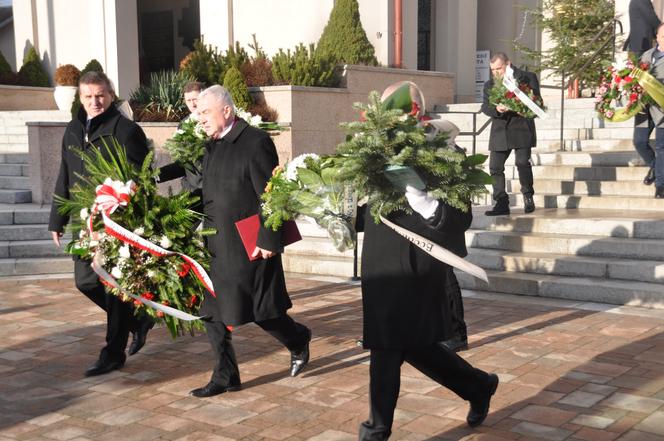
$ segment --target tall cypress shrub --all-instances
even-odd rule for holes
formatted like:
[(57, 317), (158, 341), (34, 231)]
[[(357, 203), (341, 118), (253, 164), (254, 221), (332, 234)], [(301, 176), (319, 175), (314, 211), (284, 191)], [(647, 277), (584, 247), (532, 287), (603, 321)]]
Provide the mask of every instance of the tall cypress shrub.
[(336, 0), (327, 24), (322, 33), (317, 45), (317, 54), (330, 56), (338, 63), (377, 65), (378, 61), (375, 56), (375, 49), (369, 41), (361, 23), (358, 4), (357, 0)]
[(223, 86), (231, 95), (236, 107), (248, 110), (253, 101), (245, 81), (241, 73), (237, 67), (233, 66), (226, 71), (223, 82)]

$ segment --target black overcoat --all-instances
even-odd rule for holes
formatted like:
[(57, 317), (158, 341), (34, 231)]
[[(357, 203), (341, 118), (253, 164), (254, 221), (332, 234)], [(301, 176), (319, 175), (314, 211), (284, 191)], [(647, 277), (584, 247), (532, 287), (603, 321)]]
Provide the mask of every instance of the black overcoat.
[(629, 6), (629, 17), (630, 29), (629, 34), (624, 44), (623, 49), (635, 53), (640, 54), (653, 47), (653, 43), (656, 35), (656, 30), (660, 23), (660, 21), (656, 14), (651, 0), (631, 0)]
[[(534, 120), (531, 118), (525, 118), (514, 112), (509, 111), (504, 113), (500, 113), (496, 110), (496, 106), (489, 102), (489, 92), (494, 84), (494, 78), (492, 77), (484, 84), (483, 97), (483, 103), (481, 107), (482, 112), (492, 118), (489, 145), (489, 151), (503, 151), (515, 149), (536, 147), (536, 132)], [(525, 83), (531, 87), (536, 96), (541, 96), (540, 92), (539, 81), (534, 73), (521, 70), (513, 66), (515, 80), (520, 84)]]
[[(365, 348), (398, 349), (425, 347), (445, 339), (446, 324), (449, 319), (449, 306), (445, 291), (446, 277), (448, 266), (432, 257), (382, 223), (376, 224), (366, 209), (362, 256), (363, 343)], [(462, 212), (441, 202), (434, 218), (426, 222), (418, 213), (408, 214), (399, 211), (387, 217), (394, 223), (431, 240), (462, 257), (467, 254), (464, 235), (472, 220), (472, 211)]]
[[(203, 200), (205, 219), (203, 225), (217, 229), (216, 234), (207, 237), (207, 246), (212, 256), (210, 273), (216, 296), (206, 295), (201, 308), (201, 314), (209, 316), (215, 321), (221, 321), (228, 325), (236, 325), (283, 316), (292, 305), (286, 289), (280, 254), (268, 259), (249, 260), (235, 225), (237, 221), (259, 213), (261, 196), (274, 168), (279, 164), (275, 146), (267, 132), (249, 126), (243, 119), (236, 119), (233, 128), (222, 138), (208, 143), (203, 161)], [(257, 243), (259, 247), (279, 253), (283, 251), (281, 244), (281, 231), (274, 232), (261, 226)]]
[[(69, 189), (80, 180), (77, 175), (86, 175), (83, 159), (72, 148), (77, 148), (87, 152), (93, 147), (100, 148), (106, 157), (110, 156), (105, 146), (112, 146), (112, 138), (116, 139), (125, 149), (129, 162), (140, 168), (148, 152), (146, 136), (138, 124), (126, 118), (116, 109), (115, 105), (111, 105), (105, 112), (91, 119), (89, 128), (86, 134), (87, 113), (81, 108), (78, 115), (68, 125), (63, 136), (61, 150), (61, 164), (54, 191), (54, 195), (69, 199)], [(57, 211), (58, 205), (55, 201), (52, 205), (49, 220), (49, 231), (62, 232), (70, 217), (61, 214)]]

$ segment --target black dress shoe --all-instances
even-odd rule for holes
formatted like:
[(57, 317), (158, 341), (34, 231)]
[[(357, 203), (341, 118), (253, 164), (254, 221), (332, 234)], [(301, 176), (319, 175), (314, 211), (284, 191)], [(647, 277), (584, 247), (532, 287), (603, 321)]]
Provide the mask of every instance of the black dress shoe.
[(128, 355), (133, 355), (137, 353), (145, 344), (147, 335), (150, 329), (154, 326), (154, 322), (150, 319), (146, 318), (144, 322), (140, 325), (137, 331), (132, 332), (132, 341), (128, 349)]
[(220, 385), (211, 381), (206, 385), (204, 387), (195, 389), (189, 392), (192, 396), (203, 398), (204, 397), (209, 397), (221, 394), (227, 392), (237, 391), (241, 390), (241, 385), (239, 379), (237, 381), (233, 381), (229, 382), (229, 385), (225, 386)]
[(99, 359), (93, 364), (84, 372), (86, 377), (101, 375), (112, 372), (114, 370), (119, 369), (124, 365), (124, 361), (113, 361), (103, 360)]
[(524, 212), (526, 213), (530, 213), (534, 211), (535, 209), (535, 204), (532, 196), (524, 196)]
[(309, 344), (312, 337), (311, 332), (308, 328), (308, 338), (306, 343), (304, 347), (301, 351), (297, 352), (291, 352), (290, 372), (290, 376), (293, 377), (297, 376), (304, 368), (308, 363), (310, 354), (309, 349)]
[(643, 180), (644, 185), (650, 185), (654, 183), (656, 178), (655, 170), (654, 168), (650, 168)]
[(468, 343), (467, 338), (463, 338), (458, 336), (441, 342), (439, 344), (446, 347), (454, 352), (458, 352), (463, 351), (468, 349)]
[(491, 397), (495, 394), (499, 381), (497, 374), (489, 374), (488, 384), (485, 397), (481, 400), (476, 402), (470, 402), (470, 409), (467, 418), (467, 424), (471, 427), (475, 427), (481, 424), (487, 417), (489, 410)]
[(664, 198), (664, 186), (660, 187), (656, 187), (655, 198)]
[(509, 203), (509, 199), (505, 198), (503, 199), (499, 199), (496, 203), (492, 210), (485, 211), (485, 215), (489, 216), (508, 215), (510, 214)]

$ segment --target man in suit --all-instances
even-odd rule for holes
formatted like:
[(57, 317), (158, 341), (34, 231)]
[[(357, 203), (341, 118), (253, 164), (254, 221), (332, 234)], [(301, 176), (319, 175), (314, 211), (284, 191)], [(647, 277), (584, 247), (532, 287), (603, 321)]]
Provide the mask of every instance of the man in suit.
[(490, 156), (489, 163), (490, 173), (494, 180), (493, 187), (493, 197), (495, 204), (492, 210), (486, 211), (487, 216), (510, 215), (509, 198), (505, 190), (505, 184), (504, 165), (512, 150), (515, 150), (515, 163), (517, 167), (524, 201), (524, 210), (527, 214), (535, 210), (532, 167), (531, 162), (531, 148), (536, 147), (536, 133), (534, 120), (523, 116), (510, 110), (502, 104), (496, 105), (490, 102), (489, 97), (490, 92), (496, 81), (502, 81), (506, 75), (512, 75), (518, 84), (528, 84), (536, 96), (540, 96), (539, 81), (534, 73), (521, 70), (513, 66), (506, 54), (498, 52), (491, 57), (490, 62), (492, 77), (484, 84), (482, 112), (492, 118), (491, 129), (489, 143)]
[[(137, 124), (121, 115), (113, 103), (114, 92), (110, 80), (102, 72), (88, 72), (79, 79), (79, 93), (82, 106), (77, 116), (68, 124), (63, 137), (60, 169), (53, 194), (68, 199), (70, 189), (86, 174), (83, 161), (73, 149), (77, 148), (85, 152), (95, 148), (103, 149), (104, 155), (108, 157), (116, 154), (113, 148), (112, 138), (114, 138), (125, 148), (128, 160), (136, 167), (140, 167), (148, 153), (147, 141), (144, 132)], [(106, 311), (107, 317), (106, 346), (102, 349), (98, 360), (86, 370), (85, 375), (90, 376), (105, 374), (123, 366), (126, 358), (125, 353), (129, 332), (133, 333), (134, 337), (129, 349), (129, 355), (135, 354), (145, 343), (146, 336), (153, 323), (147, 315), (140, 318), (134, 317), (132, 305), (107, 292), (91, 267), (91, 261), (74, 256), (76, 287), (93, 302)], [(51, 209), (49, 223), (49, 230), (56, 245), (60, 246), (64, 228), (70, 219), (58, 212), (58, 204), (54, 203)]]
[[(664, 110), (654, 103), (646, 107), (645, 114), (638, 114), (635, 123), (633, 141), (636, 150), (650, 168), (648, 173), (644, 179), (644, 184), (649, 185), (654, 182), (656, 187), (655, 198), (664, 198)], [(657, 45), (643, 53), (639, 61), (650, 64), (649, 72), (661, 82), (664, 82), (664, 24), (660, 24), (657, 29), (656, 34)], [(655, 149), (653, 150), (649, 143), (650, 134), (655, 130)]]
[[(471, 428), (480, 425), (488, 415), (491, 398), (497, 389), (499, 378), (474, 367), (441, 342), (445, 339), (450, 310), (447, 296), (441, 293), (446, 289), (451, 268), (423, 251), (418, 245), (411, 243), (382, 223), (376, 224), (368, 213), (363, 221), (358, 219), (358, 225), (364, 225), (364, 238), (362, 260), (363, 346), (370, 351), (370, 417), (360, 427), (359, 440), (385, 440), (389, 438), (400, 387), (400, 368), (404, 360), (435, 381), (451, 390), (471, 405), (466, 419)], [(470, 208), (463, 212), (416, 189), (407, 186), (406, 197), (414, 213), (409, 214), (399, 211), (388, 216), (389, 220), (444, 247), (460, 256), (467, 255), (464, 233), (473, 219)]]
[(640, 57), (645, 51), (651, 49), (655, 38), (656, 30), (661, 22), (656, 14), (651, 0), (631, 0), (629, 4), (629, 19), (630, 27), (629, 34), (624, 44), (623, 49), (633, 53), (636, 57)]
[(217, 297), (207, 294), (199, 311), (210, 318), (205, 325), (216, 361), (209, 384), (191, 391), (195, 397), (207, 397), (241, 388), (240, 377), (228, 327), (254, 322), (284, 345), (291, 353), (290, 376), (297, 376), (308, 362), (311, 331), (305, 326), (294, 321), (286, 312), (292, 305), (286, 287), (280, 254), (283, 250), (280, 231), (275, 232), (260, 225), (256, 247), (251, 254), (258, 260), (250, 261), (234, 222), (260, 213), (260, 197), (274, 169), (278, 164), (278, 158), (274, 144), (267, 133), (236, 117), (231, 96), (222, 86), (214, 85), (203, 91), (198, 98), (198, 108), (200, 121), (211, 140), (207, 145), (203, 163), (203, 201), (206, 227), (216, 228), (216, 234), (207, 237), (207, 247), (211, 255), (211, 277)]

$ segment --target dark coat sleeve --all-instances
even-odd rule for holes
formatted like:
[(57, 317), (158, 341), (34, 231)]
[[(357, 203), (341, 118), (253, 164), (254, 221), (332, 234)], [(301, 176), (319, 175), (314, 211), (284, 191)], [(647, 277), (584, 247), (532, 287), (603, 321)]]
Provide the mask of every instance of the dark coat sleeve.
[(501, 113), (496, 110), (496, 106), (490, 103), (489, 96), (489, 92), (494, 84), (494, 80), (489, 80), (484, 83), (483, 94), (483, 102), (481, 107), (481, 111), (488, 116), (493, 118), (497, 118), (504, 117), (506, 114)]
[(69, 220), (69, 216), (59, 213), (58, 210), (59, 205), (55, 199), (55, 195), (69, 200), (69, 172), (66, 157), (67, 146), (65, 144), (66, 135), (62, 140), (61, 155), (61, 163), (53, 194), (54, 198), (51, 207), (48, 230), (56, 232), (62, 232)]
[[(269, 135), (265, 134), (257, 140), (256, 149), (252, 157), (249, 169), (250, 177), (257, 198), (260, 199), (271, 176), (274, 169), (278, 164), (278, 157), (275, 145)], [(283, 252), (283, 247), (281, 239), (282, 234), (281, 230), (275, 231), (265, 227), (262, 220), (257, 240), (257, 246), (264, 249), (279, 253)]]
[(185, 170), (183, 166), (176, 162), (174, 162), (161, 167), (160, 166), (159, 173), (159, 182), (166, 182), (175, 179), (180, 178), (185, 176)]
[(126, 120), (129, 124), (124, 139), (120, 140), (122, 145), (124, 145), (126, 150), (127, 158), (134, 166), (141, 167), (145, 159), (149, 152), (146, 136), (140, 126), (132, 121)]

